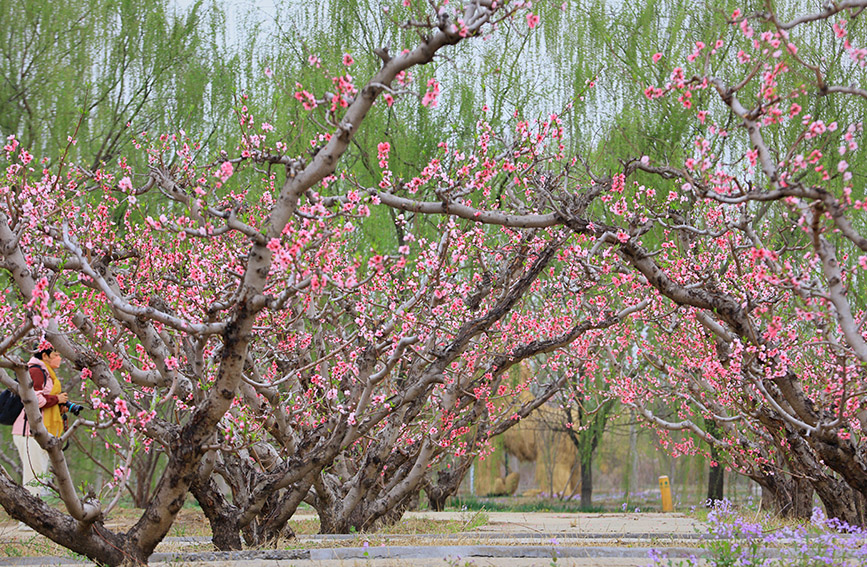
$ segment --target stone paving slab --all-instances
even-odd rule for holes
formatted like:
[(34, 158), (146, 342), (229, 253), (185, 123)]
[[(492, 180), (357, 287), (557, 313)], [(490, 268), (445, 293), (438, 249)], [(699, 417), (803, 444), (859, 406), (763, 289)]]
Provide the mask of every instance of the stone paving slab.
[[(487, 525), (474, 529), (474, 533), (502, 532), (509, 533), (591, 533), (624, 535), (637, 533), (675, 535), (692, 535), (702, 530), (702, 523), (683, 514), (675, 513), (668, 514), (658, 513), (614, 513), (610, 514), (588, 513), (554, 513), (544, 512), (522, 513), (500, 512), (486, 512), (489, 521)], [(468, 512), (413, 512), (412, 514), (433, 519), (466, 519)], [(456, 517), (446, 518), (441, 514), (450, 514)]]
[[(450, 566), (489, 565), (516, 567), (523, 564), (576, 565), (648, 565), (648, 548), (598, 547), (572, 547), (549, 545), (545, 546), (412, 546), (366, 547), (299, 550), (252, 550), (236, 552), (170, 553), (157, 553), (152, 556), (150, 565), (254, 565), (312, 567), (363, 565), (368, 567), (394, 565), (431, 565)], [(78, 559), (54, 557), (29, 557), (0, 560), (0, 565), (21, 567), (38, 565), (63, 566), (77, 566), (89, 563)], [(663, 548), (669, 557), (687, 557), (696, 551), (689, 548)]]

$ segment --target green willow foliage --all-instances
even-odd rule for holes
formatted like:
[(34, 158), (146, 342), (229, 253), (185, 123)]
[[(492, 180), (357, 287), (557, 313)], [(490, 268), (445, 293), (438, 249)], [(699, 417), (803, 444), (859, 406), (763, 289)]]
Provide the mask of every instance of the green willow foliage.
[[(34, 154), (56, 160), (68, 150), (67, 137), (78, 129), (77, 146), (69, 148), (72, 160), (90, 169), (128, 153), (130, 139), (142, 131), (157, 134), (185, 131), (211, 156), (224, 148), (231, 153), (240, 133), (236, 113), (245, 104), (256, 118), (271, 123), (291, 154), (307, 155), (311, 137), (321, 130), (323, 114), (304, 111), (294, 96), (299, 86), (320, 97), (332, 89), (332, 77), (347, 72), (360, 82), (374, 73), (380, 62), (373, 50), (387, 45), (393, 55), (417, 41), (418, 30), (398, 25), (422, 14), (403, 7), (401, 0), (245, 1), (240, 2), (173, 0), (72, 0), (61, 5), (45, 0), (0, 3), (2, 20), (19, 22), (0, 31), (0, 135), (16, 134)], [(505, 23), (491, 39), (465, 43), (414, 74), (413, 82), (390, 108), (380, 100), (339, 169), (367, 186), (378, 183), (375, 149), (380, 140), (392, 144), (390, 165), (396, 178), (410, 178), (438, 152), (437, 143), (444, 140), (454, 146), (471, 146), (477, 134), (476, 121), (483, 117), (508, 139), (515, 120), (545, 119), (553, 112), (564, 117), (567, 151), (584, 156), (598, 175), (619, 171), (622, 159), (647, 155), (656, 162), (678, 163), (688, 156), (696, 118), (672, 99), (647, 101), (641, 93), (648, 84), (663, 85), (672, 66), (699, 41), (711, 45), (722, 33), (728, 13), (765, 9), (763, 0), (734, 1), (649, 0), (637, 3), (614, 0), (572, 0), (565, 2), (537, 1), (533, 9), (543, 17), (541, 27), (530, 33), (524, 22)], [(391, 212), (377, 212), (363, 227), (364, 238), (382, 249), (400, 243)], [(829, 57), (830, 80), (847, 85), (842, 54), (814, 38), (801, 52), (809, 61)], [(815, 105), (835, 105), (842, 120), (857, 121), (864, 111), (831, 97), (817, 97)], [(696, 90), (694, 103), (720, 117), (722, 127), (725, 110), (714, 93)], [(417, 102), (429, 78), (443, 85), (437, 108), (423, 107)], [(784, 18), (813, 6), (806, 0), (774, 2)], [(736, 77), (743, 69), (714, 68), (714, 74)], [(349, 69), (341, 62), (347, 52), (355, 61)], [(857, 20), (849, 33), (864, 34)], [(658, 65), (650, 62), (657, 51), (664, 57)], [(135, 170), (145, 171), (144, 163), (132, 163)], [(781, 93), (798, 85), (782, 85)]]
[(17, 22), (0, 30), (0, 135), (18, 134), (23, 144), (37, 155), (57, 159), (67, 151), (68, 137), (76, 133), (77, 146), (69, 148), (70, 158), (86, 167), (96, 168), (100, 163), (115, 160), (125, 151), (131, 136), (146, 129), (153, 132), (186, 129), (210, 136), (231, 102), (231, 89), (220, 86), (222, 50), (209, 34), (207, 13), (198, 2), (182, 13), (171, 9), (166, 1), (139, 2), (132, 0), (76, 0), (60, 3), (43, 0), (0, 3), (0, 17), (5, 22)]
[[(306, 114), (293, 98), (297, 82), (316, 95), (329, 91), (332, 75), (343, 70), (342, 54), (351, 53), (356, 62), (349, 71), (359, 80), (371, 74), (379, 63), (372, 50), (387, 44), (395, 54), (416, 39), (416, 30), (402, 30), (395, 24), (409, 16), (399, 1), (330, 0), (316, 3), (282, 0), (268, 14), (253, 1), (239, 4), (155, 1), (75, 0), (59, 5), (45, 0), (22, 3), (5, 2), (0, 9), (3, 20), (21, 23), (4, 29), (0, 38), (0, 135), (17, 134), (35, 154), (55, 159), (66, 150), (68, 136), (80, 125), (74, 156), (90, 167), (118, 158), (131, 136), (146, 129), (153, 134), (184, 130), (213, 152), (232, 143), (239, 133), (231, 109), (240, 106), (239, 94), (247, 92), (250, 110), (273, 123), (292, 151), (305, 152)], [(636, 122), (643, 116), (639, 88), (650, 79), (647, 61), (657, 47), (646, 42), (648, 37), (660, 38), (666, 52), (682, 50), (683, 44), (708, 35), (718, 14), (681, 0), (654, 0), (635, 6), (610, 0), (577, 0), (563, 4), (540, 2), (536, 5), (543, 18), (541, 29), (531, 34), (522, 24), (506, 25), (490, 41), (468, 42), (417, 75), (413, 89), (422, 91), (428, 78), (435, 78), (445, 86), (436, 110), (405, 103), (390, 109), (380, 108), (357, 140), (359, 150), (344, 164), (349, 170), (369, 170), (370, 157), (361, 150), (382, 139), (392, 141), (394, 164), (405, 163), (408, 174), (433, 155), (439, 140), (471, 142), (482, 105), (489, 105), (485, 118), (497, 127), (509, 123), (515, 114), (530, 119), (565, 112), (571, 122), (570, 149), (585, 152), (600, 148), (620, 155), (620, 144), (635, 144)], [(644, 124), (647, 140), (665, 140), (675, 148), (682, 122)], [(320, 58), (321, 69), (309, 64), (309, 56)], [(266, 67), (274, 71), (273, 80), (263, 75)], [(588, 88), (588, 81), (596, 78), (597, 88)]]

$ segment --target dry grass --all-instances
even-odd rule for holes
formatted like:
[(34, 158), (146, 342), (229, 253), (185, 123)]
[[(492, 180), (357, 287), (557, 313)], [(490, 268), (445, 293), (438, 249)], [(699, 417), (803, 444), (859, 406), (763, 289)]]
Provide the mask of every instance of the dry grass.
[[(382, 526), (365, 534), (382, 536), (393, 535), (434, 534), (460, 534), (487, 524), (489, 520), (487, 513), (482, 511), (464, 513), (460, 519), (452, 520), (438, 520), (414, 517), (405, 517), (396, 524), (388, 526)], [(319, 520), (314, 516), (299, 518), (288, 522), (298, 536), (318, 534), (319, 530)]]
[[(412, 538), (412, 534), (439, 534), (465, 540), (464, 532), (488, 524), (488, 515), (483, 512), (468, 512), (458, 519), (450, 520), (438, 520), (419, 518), (405, 518), (397, 524), (362, 534), (358, 534), (353, 538), (312, 540), (308, 537), (319, 532), (319, 520), (315, 515), (301, 514), (288, 522), (300, 539), (279, 541), (278, 548), (286, 549), (332, 547), (350, 547), (359, 546), (366, 542), (371, 545), (387, 544), (390, 536), (401, 536), (401, 545), (431, 545), (442, 542), (431, 538)], [(17, 529), (17, 523), (0, 510), (0, 556), (11, 557), (53, 556), (64, 557), (80, 557), (35, 532), (22, 532)], [(211, 536), (209, 524), (201, 511), (194, 508), (185, 508), (180, 512), (167, 537), (172, 538), (198, 538)], [(125, 531), (137, 521), (142, 511), (137, 509), (119, 508), (112, 511), (105, 524), (114, 531)], [(188, 542), (173, 540), (162, 542), (156, 551), (161, 552), (178, 551), (187, 552), (214, 551), (213, 545), (209, 542)]]

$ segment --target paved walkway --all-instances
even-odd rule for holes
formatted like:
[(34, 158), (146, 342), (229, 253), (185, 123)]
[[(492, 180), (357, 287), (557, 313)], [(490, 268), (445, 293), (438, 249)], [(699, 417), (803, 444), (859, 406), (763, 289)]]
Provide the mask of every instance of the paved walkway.
[[(526, 567), (547, 565), (553, 567), (637, 567), (649, 565), (648, 553), (651, 548), (665, 549), (671, 557), (686, 557), (696, 551), (692, 546), (701, 527), (698, 522), (679, 514), (490, 513), (488, 525), (456, 534), (371, 535), (372, 545), (363, 534), (340, 536), (308, 536), (300, 538), (302, 549), (250, 551), (231, 553), (207, 553), (159, 552), (151, 558), (151, 565), (176, 566), (180, 562), (185, 566), (348, 567)], [(52, 557), (0, 558), (0, 566), (45, 565), (82, 565), (80, 561), (70, 558)], [(408, 515), (441, 520), (471, 520), (472, 512), (413, 512)], [(176, 550), (186, 546), (201, 545), (207, 537), (168, 538), (163, 545)], [(310, 548), (304, 549), (304, 542), (311, 542)]]

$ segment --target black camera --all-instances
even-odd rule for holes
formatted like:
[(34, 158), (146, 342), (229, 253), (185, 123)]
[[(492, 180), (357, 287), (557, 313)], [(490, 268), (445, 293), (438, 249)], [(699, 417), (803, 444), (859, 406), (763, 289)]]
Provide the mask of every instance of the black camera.
[(86, 408), (82, 405), (71, 402), (65, 402), (58, 405), (65, 406), (67, 410), (77, 416), (79, 415), (81, 411)]

